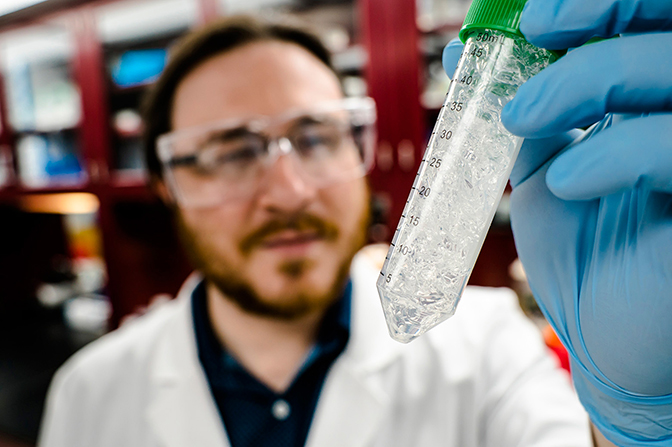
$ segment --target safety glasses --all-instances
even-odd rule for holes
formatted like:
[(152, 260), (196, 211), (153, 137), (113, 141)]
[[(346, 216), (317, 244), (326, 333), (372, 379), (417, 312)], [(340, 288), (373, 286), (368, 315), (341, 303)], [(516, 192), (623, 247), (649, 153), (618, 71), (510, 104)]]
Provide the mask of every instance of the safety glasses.
[(274, 117), (262, 116), (244, 120), (237, 119), (176, 131), (160, 136), (157, 141), (158, 157), (162, 165), (163, 175), (173, 199), (181, 206), (194, 208), (213, 207), (227, 202), (251, 198), (264, 184), (265, 174), (280, 156), (290, 157), (294, 168), (292, 172), (315, 187), (320, 188), (362, 177), (372, 168), (374, 158), (376, 113), (373, 98), (347, 98), (342, 100), (319, 103), (308, 109), (292, 110)]

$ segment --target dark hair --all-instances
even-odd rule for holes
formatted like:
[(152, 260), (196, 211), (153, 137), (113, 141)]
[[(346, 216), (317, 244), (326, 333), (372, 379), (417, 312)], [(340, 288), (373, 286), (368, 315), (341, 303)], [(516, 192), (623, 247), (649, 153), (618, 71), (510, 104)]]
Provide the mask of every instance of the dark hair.
[(142, 112), (145, 127), (143, 137), (147, 167), (151, 175), (161, 177), (161, 169), (156, 150), (156, 140), (158, 136), (170, 131), (173, 99), (176, 90), (181, 81), (194, 69), (209, 58), (253, 42), (264, 41), (280, 41), (296, 44), (310, 52), (334, 72), (329, 52), (316, 35), (300, 27), (283, 23), (266, 22), (249, 16), (236, 16), (217, 21), (186, 35), (171, 52), (168, 64), (159, 79), (149, 91), (143, 101)]

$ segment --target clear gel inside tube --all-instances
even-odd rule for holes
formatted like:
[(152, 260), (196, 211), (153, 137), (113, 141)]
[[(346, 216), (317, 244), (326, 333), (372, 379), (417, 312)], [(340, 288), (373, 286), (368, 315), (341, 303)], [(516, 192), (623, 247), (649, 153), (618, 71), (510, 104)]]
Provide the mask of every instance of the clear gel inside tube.
[(553, 53), (533, 46), (521, 37), (495, 30), (482, 30), (471, 34), (467, 40), (447, 96), (438, 118), (383, 267), (377, 285), (390, 335), (397, 341), (407, 343), (454, 314), (457, 304), (469, 278), (503, 192), (522, 141), (504, 128), (500, 119), (501, 110), (513, 97), (521, 84), (544, 68), (556, 58)]

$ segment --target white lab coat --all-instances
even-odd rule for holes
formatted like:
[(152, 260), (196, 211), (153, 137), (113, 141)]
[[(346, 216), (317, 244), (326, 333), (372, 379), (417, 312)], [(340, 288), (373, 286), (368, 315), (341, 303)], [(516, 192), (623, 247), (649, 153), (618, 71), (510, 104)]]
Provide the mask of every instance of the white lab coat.
[[(307, 440), (308, 447), (483, 447), (544, 446), (581, 447), (590, 445), (588, 420), (571, 389), (568, 376), (558, 369), (543, 345), (538, 330), (521, 314), (511, 290), (501, 289), (468, 288), (454, 317), (406, 346), (392, 341), (387, 332), (375, 285), (380, 269), (367, 253), (357, 255), (352, 266), (353, 298), (350, 342), (326, 378)], [(190, 306), (190, 294), (200, 278), (191, 276), (176, 299), (82, 349), (59, 370), (50, 389), (39, 444), (43, 447), (218, 447), (230, 445), (197, 355)]]

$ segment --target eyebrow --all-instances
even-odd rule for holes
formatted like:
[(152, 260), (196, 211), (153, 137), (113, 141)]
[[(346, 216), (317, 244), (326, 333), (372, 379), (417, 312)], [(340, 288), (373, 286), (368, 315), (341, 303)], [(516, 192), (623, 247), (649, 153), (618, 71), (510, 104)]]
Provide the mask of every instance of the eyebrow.
[(208, 135), (208, 136), (203, 142), (198, 145), (197, 151), (208, 145), (213, 142), (224, 141), (228, 140), (258, 134), (245, 126), (240, 126), (235, 128), (216, 131)]
[(303, 126), (316, 125), (328, 123), (334, 121), (326, 117), (319, 117), (308, 115), (304, 115), (297, 118), (291, 122), (288, 128), (287, 133), (292, 132), (301, 129)]
[(170, 166), (187, 166), (195, 164), (197, 160), (197, 153), (212, 142), (224, 141), (251, 135), (257, 134), (251, 130), (246, 126), (240, 126), (235, 128), (216, 131), (210, 134), (203, 142), (199, 144), (196, 152), (186, 155), (173, 158), (169, 162)]
[(318, 119), (317, 117), (308, 115), (304, 115), (304, 116), (299, 117), (292, 122), (291, 125), (292, 128), (303, 125), (312, 124), (321, 124), (325, 122), (328, 122), (330, 120), (322, 119)]

